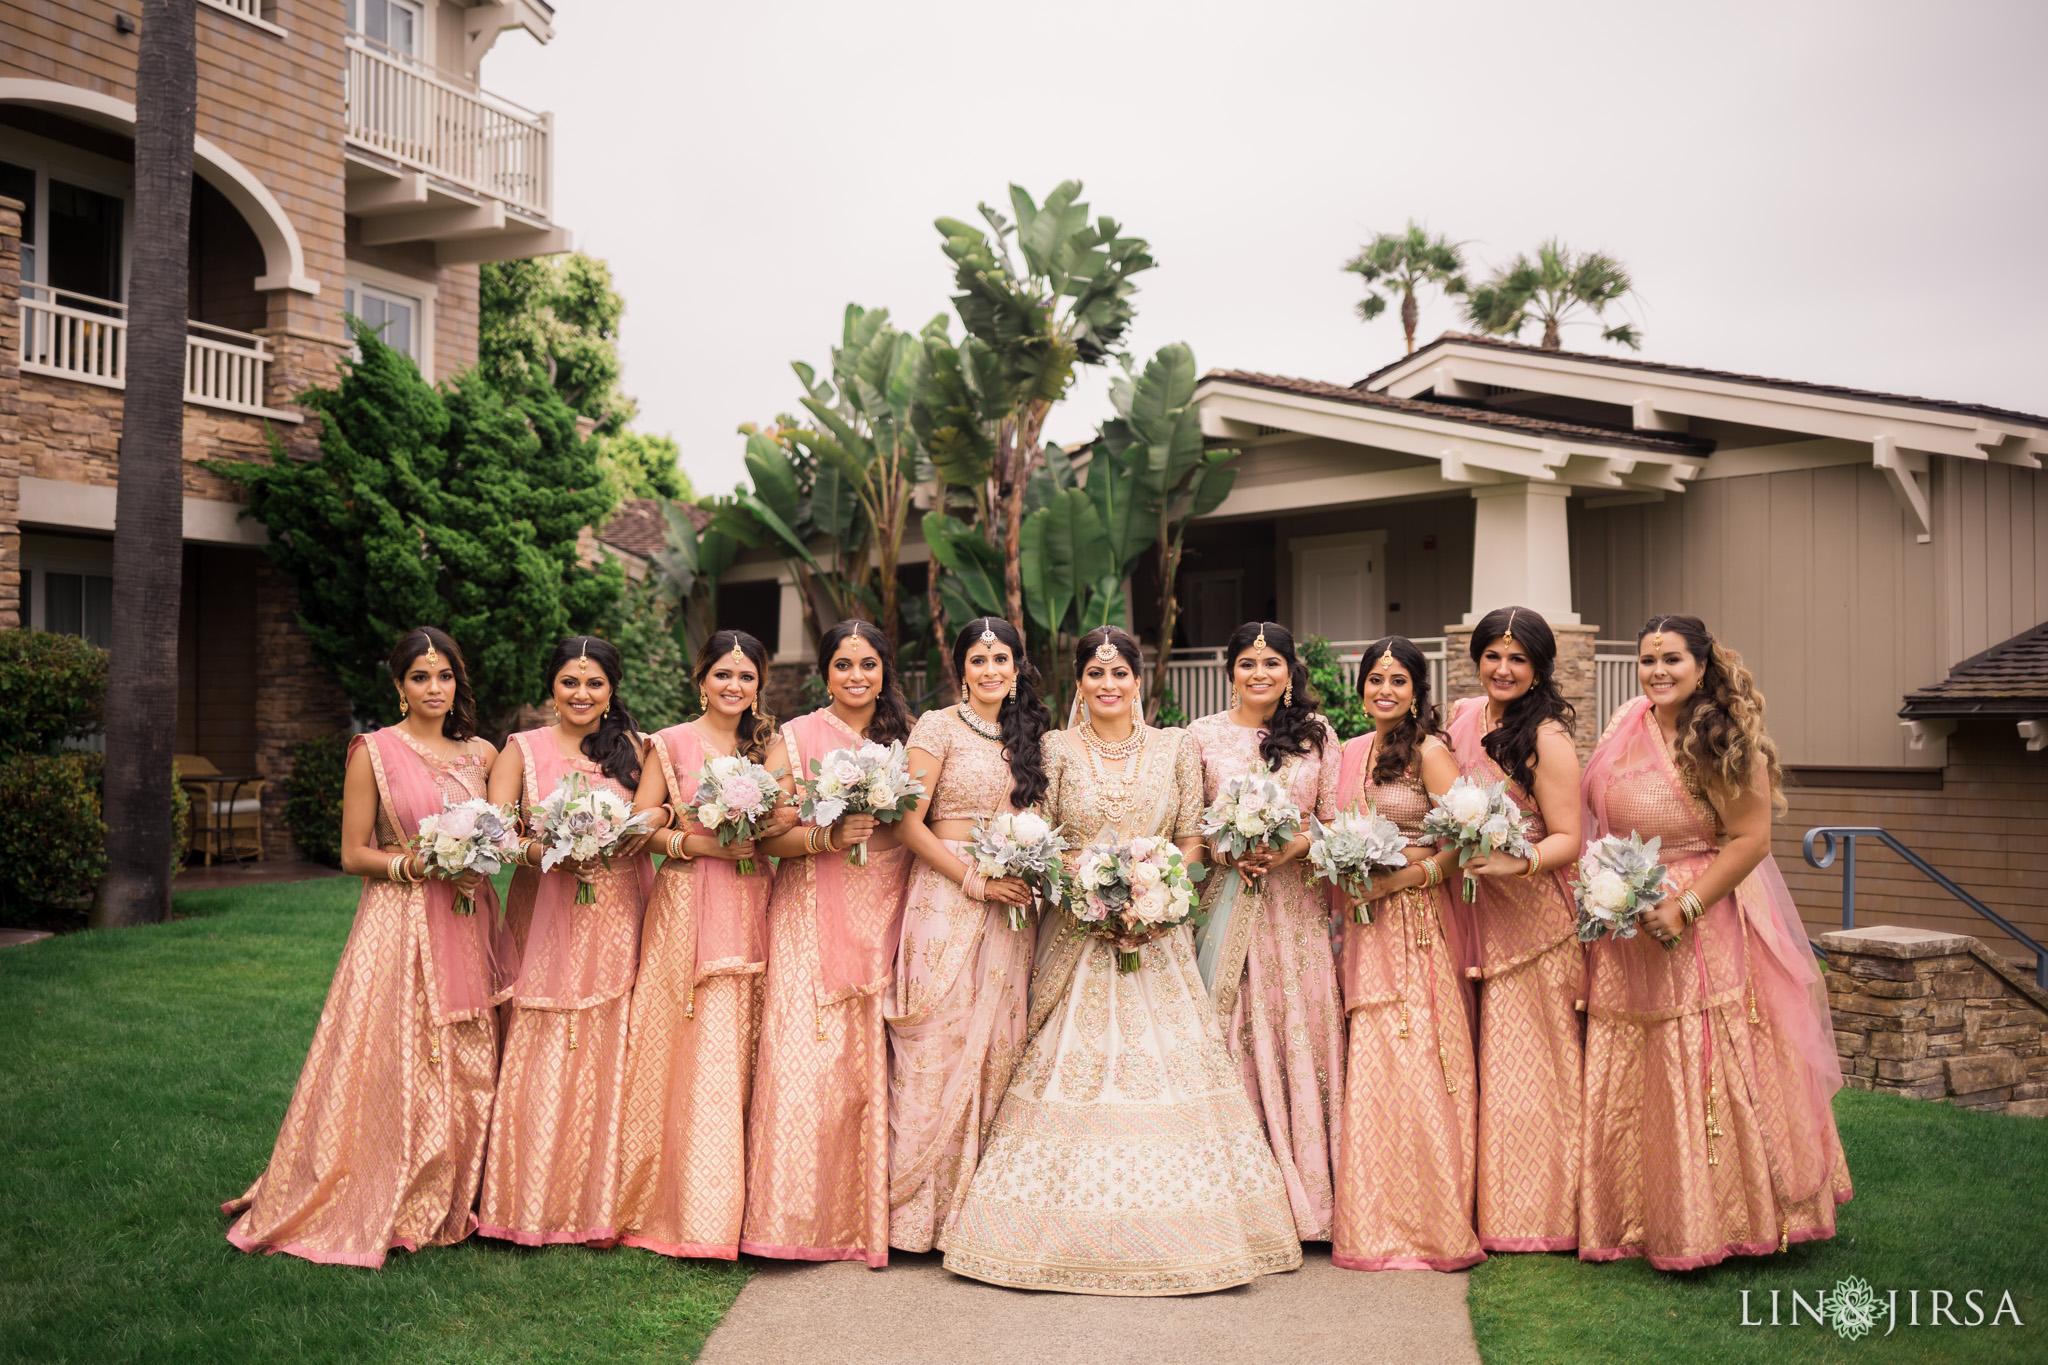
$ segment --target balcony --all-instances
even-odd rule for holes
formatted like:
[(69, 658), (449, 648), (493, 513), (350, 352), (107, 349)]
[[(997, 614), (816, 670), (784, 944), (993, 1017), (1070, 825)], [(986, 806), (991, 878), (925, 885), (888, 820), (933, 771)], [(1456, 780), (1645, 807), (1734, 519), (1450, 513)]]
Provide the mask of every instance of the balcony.
[[(26, 282), (22, 286), (19, 363), (22, 372), (48, 375), (118, 389), (126, 388), (127, 358), (125, 305)], [(184, 383), (185, 402), (296, 423), (299, 416), (266, 407), (264, 397), (271, 356), (266, 338), (200, 322), (189, 322)]]
[(450, 81), (407, 55), (388, 50), (359, 34), (349, 34), (346, 47), (345, 132), (348, 143), (346, 212), (362, 220), (362, 239), (367, 246), (431, 240), (441, 264), (507, 259), (569, 249), (568, 232), (551, 224), (553, 117)]

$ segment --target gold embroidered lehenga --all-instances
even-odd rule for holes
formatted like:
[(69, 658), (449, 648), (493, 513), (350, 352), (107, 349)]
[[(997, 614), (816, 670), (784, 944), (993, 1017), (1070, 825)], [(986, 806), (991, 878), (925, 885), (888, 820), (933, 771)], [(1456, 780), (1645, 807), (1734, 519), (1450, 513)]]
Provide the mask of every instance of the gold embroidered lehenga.
[[(1136, 971), (1119, 973), (1113, 946), (1080, 930), (1064, 909), (1041, 924), (1027, 1042), (953, 1229), (944, 1264), (955, 1273), (1011, 1287), (1123, 1296), (1175, 1295), (1222, 1289), (1301, 1264), (1301, 1251), (1281, 1176), (1218, 1028), (1185, 925), (1144, 946)], [(1203, 799), (1199, 752), (1184, 731), (1146, 730), (1143, 745), (1122, 772), (1110, 772), (1072, 730), (1047, 736), (1045, 813), (1082, 843), (1117, 834), (1194, 838)]]
[[(1331, 902), (1305, 857), (1270, 871), (1252, 891), (1235, 871), (1214, 868), (1201, 890), (1210, 919), (1198, 939), (1198, 957), (1227, 1042), (1284, 1177), (1298, 1235), (1305, 1241), (1329, 1241), (1334, 1207), (1333, 1171), (1340, 1140), (1345, 1042), (1344, 1017), (1330, 944)], [(1310, 753), (1284, 757), (1275, 776), (1301, 813), (1304, 835), (1311, 816), (1334, 819), (1340, 745), (1326, 724)], [(1195, 721), (1188, 729), (1203, 755), (1205, 799), (1213, 801), (1224, 780), (1244, 774), (1258, 760), (1264, 730), (1236, 725), (1226, 712)]]
[[(890, 1048), (891, 1245), (918, 1253), (945, 1247), (952, 1217), (972, 1178), (979, 1154), (1009, 1081), (1023, 1041), (1034, 939), (1030, 929), (1012, 930), (1006, 904), (969, 899), (959, 884), (921, 861), (911, 874), (887, 1023)], [(972, 820), (1009, 812), (1014, 779), (1000, 740), (975, 732), (951, 707), (925, 713), (914, 729), (908, 745), (940, 758), (942, 767), (926, 813), (927, 823)], [(965, 856), (966, 841), (941, 840), (950, 852)]]

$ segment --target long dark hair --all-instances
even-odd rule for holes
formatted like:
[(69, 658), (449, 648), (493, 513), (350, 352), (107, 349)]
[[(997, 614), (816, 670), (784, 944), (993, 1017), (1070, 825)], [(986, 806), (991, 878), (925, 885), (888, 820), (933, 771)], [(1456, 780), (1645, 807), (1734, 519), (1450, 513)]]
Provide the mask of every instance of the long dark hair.
[(1440, 733), (1440, 713), (1431, 695), (1428, 662), (1419, 647), (1405, 637), (1393, 635), (1372, 642), (1361, 655), (1357, 678), (1359, 695), (1364, 698), (1368, 677), (1381, 659), (1389, 653), (1412, 680), (1414, 695), (1413, 709), (1377, 742), (1372, 776), (1375, 783), (1392, 782), (1406, 774), (1414, 764), (1426, 737)]
[(1543, 617), (1532, 609), (1517, 606), (1496, 609), (1483, 616), (1471, 634), (1469, 652), (1476, 667), (1480, 665), (1485, 649), (1496, 640), (1507, 636), (1529, 657), (1535, 673), (1530, 689), (1505, 707), (1499, 726), (1482, 736), (1482, 748), (1503, 771), (1528, 794), (1534, 791), (1533, 767), (1539, 730), (1544, 723), (1555, 720), (1570, 734), (1576, 723), (1575, 708), (1565, 699), (1553, 678), (1557, 651), (1555, 635)]
[(882, 664), (882, 684), (866, 734), (867, 740), (882, 744), (908, 740), (911, 728), (909, 709), (900, 689), (893, 650), (883, 632), (872, 623), (850, 618), (827, 629), (820, 639), (817, 666), (819, 678), (829, 680), (830, 662), (846, 639), (857, 637), (873, 647)]
[(641, 759), (637, 740), (638, 728), (618, 690), (623, 659), (614, 644), (594, 636), (564, 637), (551, 654), (545, 672), (550, 698), (560, 670), (569, 662), (585, 658), (598, 664), (610, 683), (611, 696), (608, 708), (594, 731), (582, 739), (580, 747), (585, 757), (598, 764), (602, 773), (630, 791), (636, 789), (641, 775)]
[(1051, 715), (1037, 693), (1038, 672), (1026, 654), (1023, 638), (1013, 625), (1003, 618), (983, 617), (970, 622), (958, 632), (951, 651), (956, 678), (962, 676), (970, 649), (988, 633), (1009, 650), (1017, 669), (1014, 695), (1005, 698), (999, 707), (999, 724), (1006, 758), (1013, 777), (1012, 802), (1019, 810), (1030, 807), (1043, 796), (1049, 784), (1043, 767), (1042, 738), (1051, 726)]
[(455, 681), (455, 696), (442, 722), (443, 737), (458, 742), (466, 742), (477, 735), (477, 709), (461, 650), (454, 640), (438, 628), (423, 625), (407, 632), (398, 639), (388, 660), (389, 673), (395, 682), (400, 682), (415, 660), (432, 649), (448, 659)]
[(1773, 809), (1782, 814), (1786, 806), (1780, 756), (1764, 725), (1764, 698), (1738, 652), (1719, 643), (1698, 616), (1665, 615), (1652, 618), (1638, 633), (1638, 643), (1654, 633), (1675, 633), (1684, 640), (1687, 651), (1701, 667), (1701, 681), (1678, 719), (1676, 746), (1684, 779), (1697, 795), (1731, 801), (1750, 788), (1759, 761), (1765, 767)]
[(775, 718), (763, 705), (769, 678), (766, 647), (757, 637), (743, 631), (719, 630), (708, 637), (698, 652), (693, 668), (693, 677), (701, 695), (708, 672), (721, 660), (737, 650), (755, 667), (757, 674), (756, 704), (740, 716), (737, 733), (737, 755), (763, 763), (769, 742), (775, 734)]
[(1287, 665), (1289, 687), (1266, 722), (1266, 732), (1258, 749), (1267, 766), (1277, 769), (1286, 756), (1309, 754), (1320, 744), (1328, 727), (1317, 711), (1319, 701), (1310, 682), (1306, 667), (1298, 658), (1292, 634), (1276, 622), (1247, 622), (1237, 627), (1226, 642), (1226, 671), (1234, 686), (1236, 661), (1263, 639), (1265, 646), (1281, 656)]

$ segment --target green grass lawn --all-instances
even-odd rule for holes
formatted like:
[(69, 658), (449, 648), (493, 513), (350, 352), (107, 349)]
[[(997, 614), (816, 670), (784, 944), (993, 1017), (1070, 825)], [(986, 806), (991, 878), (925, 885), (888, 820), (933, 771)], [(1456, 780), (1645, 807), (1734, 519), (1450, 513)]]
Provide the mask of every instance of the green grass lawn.
[(146, 929), (83, 933), (0, 951), (0, 1018), (7, 1028), (0, 1077), (0, 1359), (44, 1362), (393, 1361), (683, 1361), (693, 1358), (747, 1277), (744, 1268), (672, 1260), (636, 1250), (526, 1249), (472, 1239), (457, 1247), (392, 1254), (381, 1272), (241, 1254), (226, 1244), (219, 1202), (240, 1193), (266, 1162), (352, 916), (359, 882), (346, 879), (180, 895), (174, 924)]
[[(1810, 1362), (2041, 1362), (2048, 1352), (2048, 1121), (1971, 1112), (1886, 1095), (1844, 1090), (1834, 1104), (1857, 1196), (1841, 1208), (1836, 1239), (1794, 1246), (1785, 1255), (1733, 1259), (1709, 1270), (1666, 1275), (1638, 1260), (1592, 1265), (1565, 1255), (1496, 1255), (1472, 1273), (1468, 1306), (1486, 1365), (1571, 1361), (1574, 1365), (1675, 1360), (1694, 1365), (1765, 1360)], [(1886, 1338), (1884, 1317), (1862, 1340), (1846, 1340), (1804, 1316), (1796, 1329), (1742, 1326), (1742, 1290), (1750, 1290), (1751, 1320), (1769, 1320), (1770, 1290), (1780, 1290), (1781, 1318), (1791, 1312), (1790, 1290), (1799, 1289), (1809, 1301), (1851, 1275), (1865, 1280), (1885, 1299), (1887, 1289), (1899, 1289), (1897, 1328)], [(1957, 1321), (1968, 1321), (1961, 1290), (1983, 1289), (1985, 1323), (2009, 1289), (2024, 1327), (1908, 1327), (1908, 1289), (1953, 1291)], [(1930, 1296), (1921, 1293), (1920, 1320), (1930, 1321)]]

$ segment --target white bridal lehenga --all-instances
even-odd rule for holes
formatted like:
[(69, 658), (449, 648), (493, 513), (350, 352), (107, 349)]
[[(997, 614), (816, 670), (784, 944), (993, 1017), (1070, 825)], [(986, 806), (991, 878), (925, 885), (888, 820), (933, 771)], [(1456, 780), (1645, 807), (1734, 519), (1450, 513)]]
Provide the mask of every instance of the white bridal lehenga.
[[(1064, 910), (1040, 926), (1028, 1039), (950, 1239), (944, 1265), (955, 1273), (1011, 1287), (1123, 1296), (1187, 1294), (1221, 1289), (1301, 1265), (1301, 1253), (1282, 1177), (1220, 1032), (1198, 971), (1189, 927), (1182, 926), (1142, 948), (1140, 968), (1120, 974), (1111, 945), (1081, 933)], [(1203, 802), (1200, 754), (1184, 730), (1147, 730), (1140, 751), (1117, 772), (1075, 730), (1055, 731), (1046, 740), (1046, 814), (1081, 845), (1111, 834), (1192, 837)]]

